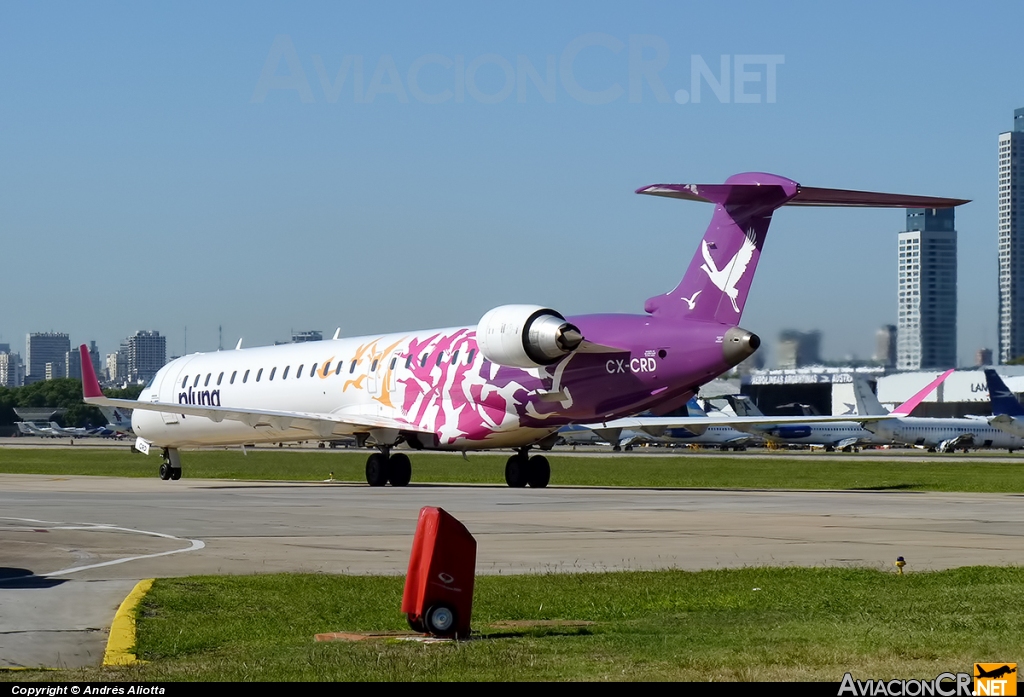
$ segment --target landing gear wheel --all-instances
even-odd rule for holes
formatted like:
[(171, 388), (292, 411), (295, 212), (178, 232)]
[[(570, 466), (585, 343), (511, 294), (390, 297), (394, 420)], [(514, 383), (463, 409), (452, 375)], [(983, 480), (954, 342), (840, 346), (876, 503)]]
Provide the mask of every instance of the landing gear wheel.
[(445, 637), (454, 636), (456, 629), (456, 613), (452, 608), (445, 604), (440, 603), (429, 608), (423, 619), (425, 627), (429, 633), (439, 636)]
[(179, 468), (170, 468), (170, 479), (174, 481), (179, 481), (182, 475), (182, 470), (179, 466)]
[(411, 479), (411, 462), (409, 457), (403, 453), (398, 453), (393, 455), (389, 458), (387, 466), (388, 470), (388, 478), (392, 486), (401, 487), (408, 485)]
[(505, 477), (507, 485), (514, 488), (521, 488), (526, 486), (528, 482), (529, 472), (529, 461), (524, 455), (514, 455), (508, 459), (505, 469)]
[(388, 480), (388, 460), (382, 453), (373, 453), (368, 458), (366, 463), (365, 472), (367, 483), (371, 486), (384, 486)]
[(527, 481), (530, 487), (535, 488), (542, 488), (546, 487), (550, 480), (550, 466), (546, 457), (539, 455), (529, 458), (528, 465), (529, 463)]
[(165, 462), (160, 465), (159, 472), (160, 479), (165, 481), (171, 479), (171, 469), (168, 463)]
[(621, 452), (622, 449), (620, 445), (617, 444), (612, 447), (613, 452)]

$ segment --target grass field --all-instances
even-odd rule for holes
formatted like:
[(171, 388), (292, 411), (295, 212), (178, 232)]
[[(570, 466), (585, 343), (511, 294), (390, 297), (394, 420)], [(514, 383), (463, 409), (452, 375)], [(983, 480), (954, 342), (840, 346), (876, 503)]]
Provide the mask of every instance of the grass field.
[[(312, 637), (321, 632), (406, 630), (400, 611), (402, 578), (293, 575), (159, 579), (140, 607), (138, 652), (149, 663), (125, 668), (10, 675), (3, 679), (182, 680), (689, 680), (840, 680), (847, 670), (857, 678), (933, 678), (943, 671), (969, 671), (974, 661), (1017, 661), (1024, 656), (1024, 569), (979, 567), (903, 576), (866, 569), (752, 569), (693, 572), (674, 571), (477, 578), (473, 624), (477, 641), (428, 645), (393, 640), (317, 643)], [(530, 626), (531, 620), (565, 622)]]
[[(893, 456), (889, 461), (836, 453), (828, 458), (732, 456), (692, 453), (655, 457), (637, 457), (624, 454), (613, 457), (560, 456), (556, 451), (548, 455), (552, 468), (551, 485), (719, 488), (913, 490), (1024, 493), (1024, 462), (964, 461), (953, 454), (927, 458)], [(218, 478), (260, 480), (323, 481), (332, 473), (340, 481), (364, 482), (364, 468), (368, 451), (301, 451), (261, 448), (244, 455), (239, 451), (198, 451), (182, 453), (185, 478)], [(26, 473), (52, 475), (95, 475), (155, 478), (160, 458), (129, 453), (127, 447), (122, 450), (83, 448), (0, 449), (0, 473)], [(509, 453), (470, 454), (468, 461), (455, 454), (413, 453), (413, 483), (453, 483), (504, 484), (504, 463)]]

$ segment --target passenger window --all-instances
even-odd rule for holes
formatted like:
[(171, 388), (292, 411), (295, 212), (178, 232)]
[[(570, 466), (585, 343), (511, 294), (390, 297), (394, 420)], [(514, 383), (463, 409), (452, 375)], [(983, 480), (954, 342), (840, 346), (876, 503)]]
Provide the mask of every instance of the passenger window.
[(204, 387), (208, 387), (212, 374), (208, 373), (205, 379), (204, 383)]
[(286, 366), (286, 367), (283, 372), (282, 376), (282, 380), (286, 380), (287, 379), (290, 368), (290, 366)]
[(344, 363), (343, 361), (339, 361), (335, 371), (335, 375), (340, 375), (340, 373), (343, 367)]
[(271, 382), (274, 378), (276, 371), (276, 367), (273, 367), (269, 375), (269, 379)]
[(221, 372), (218, 377), (216, 384), (218, 386), (220, 386), (222, 382), (223, 378), (225, 374), (224, 372)]
[(256, 377), (256, 382), (259, 382), (261, 378), (263, 372), (262, 368), (258, 370)]
[(405, 368), (407, 369), (411, 368), (411, 367), (412, 355), (408, 356), (405, 364)]
[(201, 375), (196, 374), (195, 379), (193, 384), (193, 388), (196, 388), (201, 378)]
[(456, 363), (459, 351), (458, 349), (453, 352), (452, 357), (450, 362), (453, 366)]
[(375, 372), (377, 368), (378, 364), (378, 360), (376, 359), (372, 362), (370, 372)]
[(300, 378), (303, 372), (304, 364), (303, 364), (298, 367), (298, 368), (296, 372), (296, 379)]
[(468, 365), (472, 364), (476, 350), (477, 349), (471, 349), (468, 354), (467, 357), (467, 365)]
[(324, 366), (322, 372), (322, 376), (326, 377), (329, 374), (331, 365), (331, 361), (328, 361)]
[(233, 371), (229, 381), (229, 384), (233, 385), (235, 381), (237, 375), (237, 371)]
[(428, 358), (428, 354), (424, 353), (421, 360), (421, 367), (425, 367)]
[(397, 357), (393, 357), (390, 363), (389, 369), (394, 371), (397, 361)]
[(310, 374), (310, 377), (314, 377), (316, 373), (317, 368), (317, 364), (313, 364)]
[(182, 379), (181, 389), (185, 389), (187, 385), (188, 379), (188, 375), (187, 375)]
[(247, 369), (244, 374), (243, 377), (243, 384), (246, 383), (250, 373), (250, 370)]
[(436, 365), (438, 368), (441, 364), (443, 359), (443, 351), (439, 351), (436, 361)]
[(353, 360), (351, 363), (350, 370), (350, 374), (354, 373), (357, 361)]

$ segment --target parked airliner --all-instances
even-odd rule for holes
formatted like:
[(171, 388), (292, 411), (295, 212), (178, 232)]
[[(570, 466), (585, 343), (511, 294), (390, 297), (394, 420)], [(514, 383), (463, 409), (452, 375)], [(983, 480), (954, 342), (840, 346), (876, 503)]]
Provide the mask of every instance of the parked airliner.
[[(882, 437), (906, 444), (926, 448), (931, 451), (954, 452), (959, 448), (966, 452), (970, 447), (1006, 449), (1011, 452), (1024, 448), (1024, 438), (1007, 433), (989, 424), (986, 417), (947, 418), (915, 417), (909, 416), (912, 409), (896, 408), (888, 418), (864, 423), (865, 428)], [(884, 409), (868, 386), (854, 384), (858, 412)], [(948, 370), (924, 389), (931, 391), (954, 371)]]
[(162, 479), (181, 478), (180, 447), (321, 439), (350, 435), (379, 449), (365, 463), (368, 484), (404, 486), (411, 480), (411, 460), (394, 446), (455, 451), (512, 448), (517, 452), (506, 462), (505, 481), (512, 487), (548, 485), (550, 466), (544, 455), (528, 456), (531, 447), (551, 444), (564, 424), (606, 421), (646, 411), (665, 414), (684, 405), (700, 387), (753, 354), (761, 343), (756, 335), (738, 326), (774, 210), (784, 205), (943, 208), (964, 204), (965, 200), (805, 187), (784, 177), (759, 172), (732, 175), (724, 184), (652, 185), (636, 193), (715, 204), (711, 222), (680, 283), (669, 292), (647, 299), (644, 315), (606, 314), (566, 317), (553, 309), (534, 305), (506, 305), (491, 309), (473, 326), (188, 355), (166, 364), (135, 401), (104, 398), (83, 346), (83, 384), (86, 403), (133, 408), (132, 423), (138, 450), (163, 449)]

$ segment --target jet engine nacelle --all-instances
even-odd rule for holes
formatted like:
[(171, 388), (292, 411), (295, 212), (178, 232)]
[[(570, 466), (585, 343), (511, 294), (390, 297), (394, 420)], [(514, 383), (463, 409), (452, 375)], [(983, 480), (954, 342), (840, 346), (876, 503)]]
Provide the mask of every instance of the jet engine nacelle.
[(529, 368), (551, 365), (578, 348), (584, 339), (580, 330), (554, 310), (535, 305), (505, 305), (490, 310), (481, 319), (477, 327), (477, 343), (482, 354), (487, 360), (503, 366)]

